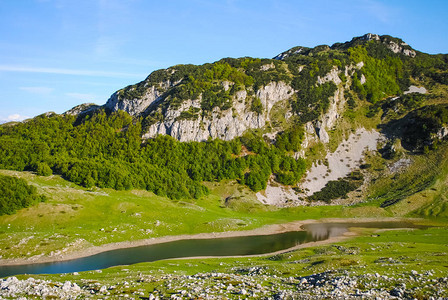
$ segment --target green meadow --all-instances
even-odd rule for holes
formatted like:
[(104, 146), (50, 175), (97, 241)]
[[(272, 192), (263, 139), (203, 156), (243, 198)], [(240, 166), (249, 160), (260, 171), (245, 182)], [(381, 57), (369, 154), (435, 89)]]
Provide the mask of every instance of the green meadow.
[(20, 210), (16, 214), (0, 216), (0, 246), (2, 259), (19, 258), (29, 258), (34, 256), (62, 254), (104, 244), (145, 239), (170, 235), (190, 234), (254, 229), (268, 224), (283, 223), (295, 220), (314, 219), (325, 217), (337, 217), (343, 209), (339, 206), (329, 206), (282, 209), (263, 205), (255, 200), (255, 194), (246, 187), (228, 181), (207, 184), (211, 190), (210, 195), (196, 200), (176, 201), (142, 190), (118, 191), (111, 189), (87, 189), (64, 180), (58, 176), (41, 177), (28, 172), (1, 171), (2, 174), (24, 178), (28, 183), (37, 187), (39, 193), (47, 196), (48, 201)]

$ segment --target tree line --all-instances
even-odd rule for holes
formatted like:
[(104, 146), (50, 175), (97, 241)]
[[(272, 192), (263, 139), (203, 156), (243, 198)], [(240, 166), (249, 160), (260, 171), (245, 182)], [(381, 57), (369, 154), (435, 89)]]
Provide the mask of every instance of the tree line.
[(37, 193), (37, 189), (33, 186), (27, 184), (27, 182), (23, 179), (10, 176), (0, 175), (0, 215), (9, 214), (13, 214), (18, 210), (29, 206), (46, 200), (46, 197)]
[[(23, 123), (0, 127), (0, 169), (29, 170), (41, 175), (59, 174), (68, 180), (88, 188), (95, 186), (113, 188), (119, 190), (136, 188), (143, 189), (174, 199), (185, 198), (197, 198), (209, 193), (202, 181), (219, 181), (223, 179), (234, 179), (256, 191), (264, 189), (271, 175), (279, 182), (290, 185), (297, 183), (305, 171), (305, 163), (303, 159), (296, 160), (288, 152), (298, 149), (303, 133), (296, 130), (284, 131), (276, 146), (266, 143), (260, 135), (249, 133), (242, 137), (227, 142), (217, 139), (204, 142), (194, 142), (182, 143), (171, 137), (166, 135), (143, 141), (141, 137), (142, 127), (140, 119), (134, 119), (123, 111), (108, 114), (104, 111), (99, 111), (94, 114), (78, 117), (67, 115), (42, 115)], [(251, 155), (242, 155), (241, 150), (243, 145), (250, 151)]]

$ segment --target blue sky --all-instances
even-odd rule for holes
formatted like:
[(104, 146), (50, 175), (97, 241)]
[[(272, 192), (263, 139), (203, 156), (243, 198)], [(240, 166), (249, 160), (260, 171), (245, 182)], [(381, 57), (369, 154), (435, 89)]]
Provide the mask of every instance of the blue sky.
[(246, 56), (270, 58), (294, 46), (312, 46), (346, 41), (369, 32), (399, 37), (418, 50), (430, 53), (448, 53), (448, 0), (425, 1), (407, 0), (349, 0), (345, 1), (323, 0), (306, 1), (298, 0), (163, 0), (0, 0), (0, 121), (18, 120), (50, 111), (61, 113), (78, 104), (89, 102), (104, 104), (112, 93), (121, 88), (141, 81), (152, 71), (178, 64), (199, 64), (216, 61), (224, 57), (239, 57)]

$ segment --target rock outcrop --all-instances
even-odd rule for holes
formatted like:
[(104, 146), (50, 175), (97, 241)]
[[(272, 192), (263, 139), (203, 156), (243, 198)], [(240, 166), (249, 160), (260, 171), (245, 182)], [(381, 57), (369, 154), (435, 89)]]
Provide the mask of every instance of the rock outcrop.
[(85, 103), (76, 106), (69, 110), (64, 113), (64, 114), (69, 115), (80, 115), (95, 111), (96, 110), (102, 107), (93, 103)]
[(167, 134), (181, 141), (204, 141), (210, 138), (219, 138), (225, 140), (230, 140), (241, 135), (248, 129), (255, 129), (264, 127), (270, 120), (270, 112), (272, 108), (277, 102), (289, 99), (292, 95), (294, 91), (291, 87), (283, 82), (272, 82), (257, 91), (255, 96), (259, 99), (263, 108), (261, 113), (253, 112), (248, 105), (251, 101), (246, 90), (237, 91), (232, 99), (233, 105), (231, 109), (223, 110), (216, 107), (210, 114), (198, 115), (196, 119), (182, 119), (181, 114), (193, 108), (200, 109), (202, 95), (197, 99), (184, 101), (179, 108), (168, 108), (165, 113), (163, 121), (159, 121), (149, 126), (148, 131), (142, 136), (145, 138), (151, 138), (161, 134)]
[(157, 86), (154, 85), (147, 88), (145, 92), (142, 97), (137, 97), (130, 99), (124, 98), (122, 90), (115, 92), (108, 100), (104, 106), (107, 109), (111, 111), (123, 110), (133, 116), (136, 116), (146, 111), (150, 106), (155, 104), (159, 101), (163, 99), (164, 93), (171, 87), (175, 86), (178, 82), (165, 81), (167, 82), (162, 82)]
[[(267, 128), (273, 132), (281, 132), (284, 128), (272, 125), (271, 112), (275, 104), (282, 101), (287, 101), (281, 118), (287, 120), (301, 113), (292, 109), (291, 102), (296, 101), (302, 110), (314, 109), (313, 104), (301, 105), (298, 93), (302, 88), (294, 81), (306, 66), (309, 73), (318, 72), (319, 68), (310, 70), (307, 63), (315, 57), (331, 51), (343, 51), (361, 44), (370, 43), (382, 44), (384, 49), (412, 57), (416, 55), (415, 51), (400, 39), (370, 33), (343, 43), (337, 43), (331, 46), (321, 45), (314, 48), (295, 47), (276, 56), (272, 60), (262, 61), (256, 68), (256, 72), (277, 75), (256, 75), (263, 84), (252, 85), (240, 80), (239, 85), (229, 77), (222, 76), (221, 71), (206, 67), (199, 70), (199, 66), (188, 65), (156, 71), (143, 81), (137, 84), (115, 92), (103, 107), (110, 111), (123, 110), (133, 116), (145, 119), (143, 137), (147, 139), (160, 135), (170, 135), (180, 141), (203, 141), (216, 138), (230, 140), (241, 135), (249, 129)], [(356, 71), (364, 68), (364, 62), (343, 66), (340, 61), (324, 75), (313, 77), (315, 87), (331, 82), (338, 88), (331, 97), (327, 110), (314, 120), (306, 128), (314, 128), (314, 133), (308, 133), (307, 139), (317, 138), (324, 143), (329, 143), (329, 136), (327, 132), (335, 126), (346, 103), (343, 91), (351, 88), (351, 78)], [(224, 65), (227, 71), (247, 77), (253, 76), (255, 68), (249, 69), (247, 64), (230, 64), (225, 60), (217, 62), (218, 68)], [(214, 103), (205, 107), (203, 101), (209, 99), (205, 91), (211, 88), (217, 97), (230, 97), (228, 105), (218, 105)], [(75, 108), (66, 113), (75, 114), (88, 111), (84, 108)], [(366, 76), (361, 73), (359, 78), (361, 85), (366, 83)], [(259, 102), (256, 108), (251, 107), (255, 100)], [(288, 64), (291, 60), (295, 62), (293, 68)], [(222, 90), (225, 95), (221, 94), (216, 90)], [(206, 76), (200, 77), (206, 72), (210, 73)], [(86, 109), (94, 109), (93, 106)], [(320, 101), (325, 99), (315, 99)]]

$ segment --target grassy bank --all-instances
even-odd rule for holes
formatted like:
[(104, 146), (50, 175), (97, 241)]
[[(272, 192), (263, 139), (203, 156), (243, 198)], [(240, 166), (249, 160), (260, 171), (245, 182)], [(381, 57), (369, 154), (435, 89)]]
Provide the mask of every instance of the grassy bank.
[[(326, 293), (334, 292), (336, 288), (332, 283), (342, 278), (349, 283), (344, 291), (345, 295), (368, 294), (370, 290), (381, 291), (390, 295), (396, 289), (408, 297), (422, 299), (431, 295), (448, 296), (448, 284), (442, 280), (448, 275), (447, 253), (448, 232), (444, 226), (422, 230), (396, 230), (376, 232), (371, 229), (357, 229), (360, 236), (348, 241), (317, 247), (305, 248), (282, 254), (247, 258), (236, 258), (169, 260), (125, 266), (114, 267), (100, 271), (91, 271), (78, 274), (46, 275), (32, 275), (36, 279), (42, 279), (58, 282), (70, 281), (78, 284), (84, 290), (95, 293), (97, 297), (108, 295), (114, 297), (127, 295), (135, 298), (152, 293), (166, 299), (174, 295), (181, 297), (186, 289), (193, 298), (203, 294), (233, 298), (247, 298), (259, 296), (271, 297), (280, 291), (292, 295), (311, 295), (315, 292)], [(323, 277), (327, 282), (313, 286), (310, 280)], [(20, 280), (31, 276), (18, 276)], [(344, 282), (340, 282), (340, 287), (344, 286)]]

